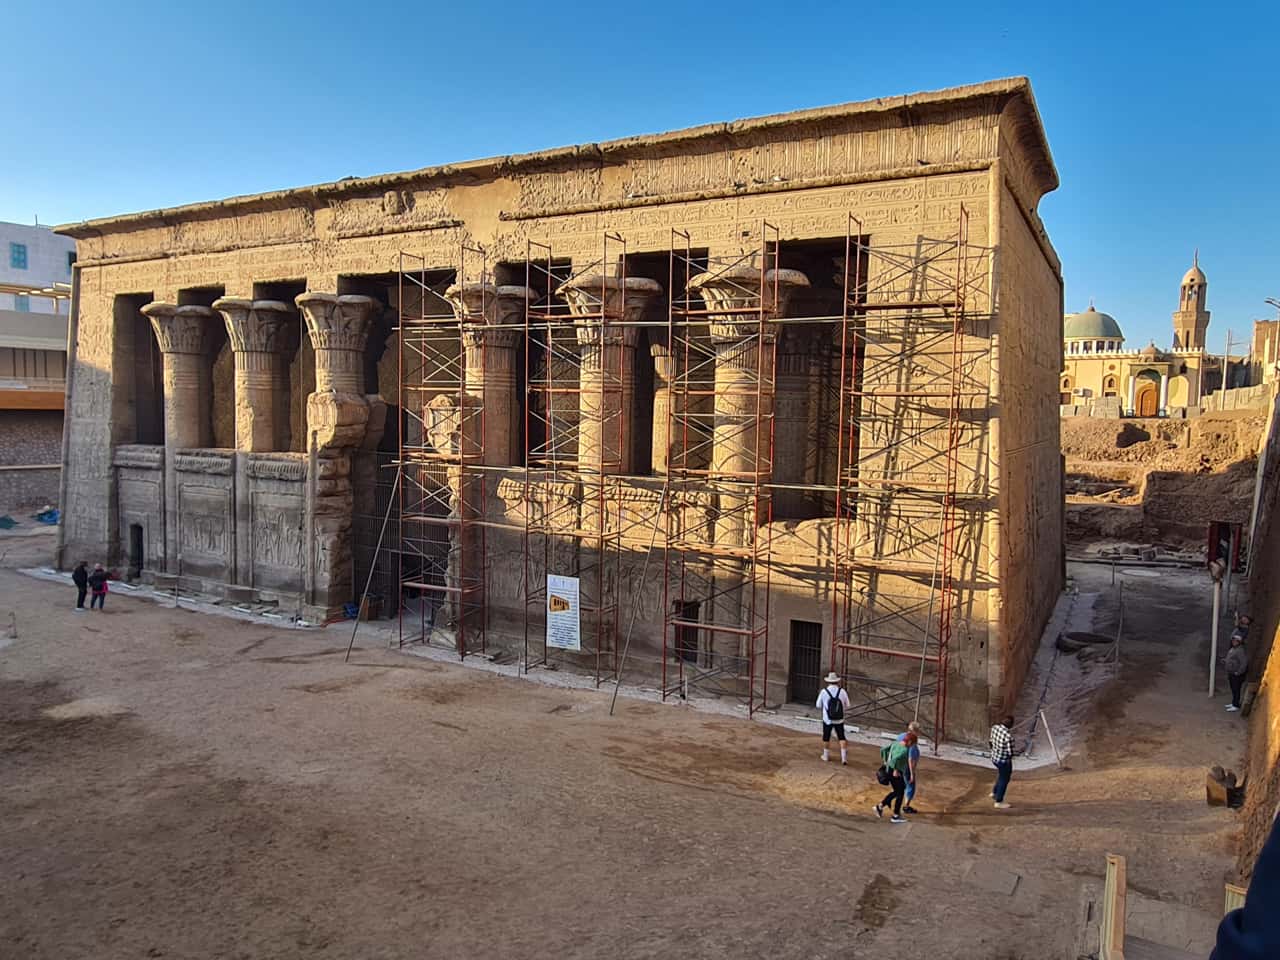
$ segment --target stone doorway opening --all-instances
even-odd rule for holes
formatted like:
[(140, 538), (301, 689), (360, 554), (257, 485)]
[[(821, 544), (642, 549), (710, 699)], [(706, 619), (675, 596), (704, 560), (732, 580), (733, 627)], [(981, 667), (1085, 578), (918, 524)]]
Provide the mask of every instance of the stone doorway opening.
[(129, 525), (129, 535), (128, 574), (131, 581), (139, 578), (145, 563), (144, 548), (144, 536), (142, 524), (134, 524)]
[(788, 698), (791, 702), (809, 704), (816, 702), (821, 684), (822, 623), (792, 619), (791, 628), (790, 659), (788, 681)]

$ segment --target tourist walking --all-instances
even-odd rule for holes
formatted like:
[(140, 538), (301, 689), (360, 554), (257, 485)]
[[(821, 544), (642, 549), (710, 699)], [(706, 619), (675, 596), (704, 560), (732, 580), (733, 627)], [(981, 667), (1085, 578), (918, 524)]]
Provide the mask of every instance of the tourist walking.
[(88, 584), (92, 592), (91, 609), (96, 606), (99, 610), (104, 612), (105, 597), (108, 591), (108, 576), (102, 564), (96, 564), (93, 572), (88, 577)]
[(829, 761), (829, 745), (832, 734), (836, 736), (840, 747), (841, 763), (847, 766), (847, 741), (844, 726), (845, 711), (850, 705), (848, 694), (840, 685), (840, 677), (832, 670), (824, 679), (826, 685), (820, 693), (815, 705), (822, 713), (822, 731), (823, 749), (821, 757), (823, 762)]
[(914, 721), (908, 724), (907, 731), (899, 735), (898, 741), (904, 741), (908, 733), (915, 734), (917, 738), (917, 742), (911, 745), (908, 752), (908, 768), (906, 772), (905, 799), (903, 810), (910, 815), (918, 812), (912, 804), (917, 788), (917, 773), (920, 756), (920, 751), (918, 743), (919, 733), (919, 725)]
[(1243, 635), (1236, 631), (1232, 636), (1230, 642), (1231, 646), (1225, 658), (1224, 664), (1232, 696), (1231, 701), (1226, 707), (1227, 712), (1234, 712), (1239, 710), (1241, 705), (1241, 696), (1248, 669), (1248, 657)]
[(996, 809), (1008, 809), (1011, 805), (1005, 802), (1006, 791), (1012, 775), (1013, 738), (1012, 731), (1014, 720), (1013, 715), (1009, 715), (992, 727), (990, 733), (990, 758), (997, 772), (997, 776), (991, 795)]
[(878, 818), (883, 818), (884, 809), (892, 800), (893, 808), (891, 823), (906, 823), (906, 819), (901, 815), (906, 785), (906, 774), (909, 764), (909, 754), (911, 747), (918, 743), (916, 733), (908, 732), (901, 739), (881, 749), (881, 756), (883, 767), (889, 778), (890, 791), (883, 800), (875, 805), (874, 812)]
[(77, 589), (77, 599), (75, 608), (76, 612), (85, 612), (84, 604), (88, 589), (89, 575), (86, 562), (82, 560), (74, 567), (72, 574), (72, 580)]

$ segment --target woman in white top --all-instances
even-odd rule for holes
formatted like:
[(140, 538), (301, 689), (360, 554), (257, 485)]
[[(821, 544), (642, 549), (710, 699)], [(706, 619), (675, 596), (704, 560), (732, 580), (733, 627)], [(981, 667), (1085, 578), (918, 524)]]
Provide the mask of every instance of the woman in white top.
[(815, 705), (822, 713), (822, 734), (823, 744), (822, 761), (829, 762), (829, 744), (833, 731), (839, 743), (842, 764), (847, 765), (847, 743), (844, 726), (844, 715), (850, 704), (848, 694), (840, 685), (840, 678), (833, 670), (824, 679), (826, 685), (820, 693)]

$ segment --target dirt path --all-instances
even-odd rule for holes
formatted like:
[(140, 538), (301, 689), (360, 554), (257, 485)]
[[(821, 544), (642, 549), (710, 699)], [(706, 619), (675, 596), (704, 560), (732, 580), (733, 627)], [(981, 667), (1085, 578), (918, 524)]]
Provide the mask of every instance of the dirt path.
[[(1163, 609), (1148, 616), (1121, 685), (1133, 701), (1115, 694), (1070, 770), (1015, 778), (1007, 815), (990, 810), (986, 771), (925, 761), (919, 806), (926, 812), (904, 828), (873, 819), (875, 751), (855, 747), (849, 768), (820, 764), (816, 739), (766, 726), (623, 699), (613, 719), (604, 693), (556, 690), (378, 650), (362, 650), (344, 666), (337, 635), (248, 625), (111, 595), (106, 614), (73, 614), (68, 590), (3, 570), (0, 591), (18, 615), (19, 638), (0, 652), (0, 956), (130, 958), (657, 956), (814, 958), (901, 955), (1003, 960), (1067, 956), (1078, 934), (1081, 885), (1100, 876), (1105, 851), (1129, 852), (1133, 882), (1188, 906), (1213, 909), (1228, 865), (1231, 815), (1202, 806), (1202, 770), (1233, 735), (1220, 704), (1190, 699), (1192, 652)], [(32, 562), (19, 548), (5, 565)]]

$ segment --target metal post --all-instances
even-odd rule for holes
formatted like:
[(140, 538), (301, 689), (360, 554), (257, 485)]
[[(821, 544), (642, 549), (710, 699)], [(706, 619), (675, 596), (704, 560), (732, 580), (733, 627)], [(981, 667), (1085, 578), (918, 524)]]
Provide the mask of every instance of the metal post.
[(1052, 749), (1059, 768), (1063, 768), (1062, 758), (1059, 752), (1051, 733), (1044, 711), (1040, 710), (1039, 715), (1045, 730), (1046, 735)]
[(1213, 697), (1215, 692), (1216, 666), (1222, 585), (1222, 580), (1215, 577), (1213, 599), (1213, 606), (1211, 634), (1211, 645), (1209, 665), (1208, 696)]

